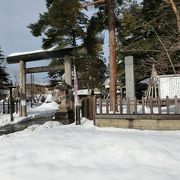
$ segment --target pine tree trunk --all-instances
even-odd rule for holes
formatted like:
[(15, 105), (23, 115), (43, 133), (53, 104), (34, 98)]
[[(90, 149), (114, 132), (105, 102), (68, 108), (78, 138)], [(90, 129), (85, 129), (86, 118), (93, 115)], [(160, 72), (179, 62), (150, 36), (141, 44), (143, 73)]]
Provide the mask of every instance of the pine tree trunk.
[(114, 5), (114, 0), (106, 0), (106, 5), (108, 16), (108, 21), (109, 39), (109, 63), (110, 81), (110, 95), (111, 109), (114, 113), (116, 109), (116, 44), (115, 27), (115, 22)]
[(180, 12), (179, 12), (175, 3), (174, 0), (165, 0), (166, 2), (171, 4), (173, 10), (176, 17), (177, 24), (178, 32), (179, 34), (180, 32)]

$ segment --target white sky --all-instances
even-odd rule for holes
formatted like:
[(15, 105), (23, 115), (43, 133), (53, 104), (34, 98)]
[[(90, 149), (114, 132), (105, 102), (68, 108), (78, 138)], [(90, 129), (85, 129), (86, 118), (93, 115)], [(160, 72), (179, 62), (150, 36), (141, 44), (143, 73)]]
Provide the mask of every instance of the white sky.
[[(29, 24), (37, 21), (39, 17), (39, 13), (43, 13), (46, 9), (45, 4), (45, 0), (1, 0), (0, 9), (0, 20), (1, 24), (0, 33), (0, 46), (4, 52), (5, 57), (11, 53), (27, 51), (31, 51), (41, 49), (41, 38), (39, 38), (33, 37), (30, 31), (27, 27)], [(15, 75), (14, 74), (18, 75), (18, 69), (19, 69), (18, 65), (8, 65), (8, 70), (13, 77)], [(35, 64), (40, 64), (45, 65), (48, 63), (43, 61)], [(43, 78), (45, 78), (44, 74), (40, 75), (39, 74), (37, 75)]]
[(30, 23), (37, 21), (40, 12), (44, 12), (45, 10), (45, 1), (43, 0), (13, 0), (4, 0), (0, 5), (0, 20), (1, 24), (0, 33), (0, 44), (2, 48), (6, 55), (13, 52), (18, 51), (28, 51), (33, 50), (39, 48), (41, 48), (41, 40), (32, 36), (32, 35), (27, 27)]
[[(33, 37), (30, 31), (27, 27), (30, 23), (33, 23), (37, 21), (39, 17), (39, 13), (43, 13), (46, 9), (45, 4), (45, 0), (1, 0), (0, 9), (0, 20), (1, 24), (0, 33), (0, 46), (4, 52), (4, 55), (7, 56), (11, 53), (28, 51), (32, 51), (41, 49), (41, 37), (37, 38), (38, 37)], [(8, 65), (8, 70), (14, 80), (14, 75), (18, 76), (19, 66), (14, 64), (15, 65)], [(45, 73), (43, 74), (36, 74), (35, 78), (37, 81), (44, 82), (46, 77)], [(47, 65), (49, 63), (46, 61), (39, 61), (41, 62), (31, 63), (29, 66)], [(108, 50), (108, 46), (106, 46), (104, 50), (107, 58)], [(106, 38), (106, 45), (108, 41)]]

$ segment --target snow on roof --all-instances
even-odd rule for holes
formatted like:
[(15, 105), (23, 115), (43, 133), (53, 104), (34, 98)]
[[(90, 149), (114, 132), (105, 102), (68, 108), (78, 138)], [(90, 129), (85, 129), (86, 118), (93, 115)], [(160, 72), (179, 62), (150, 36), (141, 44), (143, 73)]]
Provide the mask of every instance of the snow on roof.
[[(17, 52), (9, 54), (8, 57), (18, 56), (23, 55), (36, 53), (47, 52), (55, 50), (56, 50), (60, 49), (56, 46), (54, 46), (50, 48), (45, 50), (43, 49), (31, 51), (23, 52)], [(74, 48), (71, 46), (67, 46), (63, 48), (61, 48), (61, 50), (69, 48)]]
[(78, 91), (78, 95), (91, 95), (92, 91), (93, 90), (85, 89), (81, 89), (79, 90)]
[(150, 78), (145, 78), (147, 79), (144, 79), (138, 83), (146, 84), (150, 84), (149, 83)]
[(18, 52), (9, 54), (8, 57), (10, 57), (22, 55), (30, 54), (35, 53), (46, 52), (51, 51), (56, 49), (53, 47), (45, 50), (43, 49), (31, 51), (25, 52)]

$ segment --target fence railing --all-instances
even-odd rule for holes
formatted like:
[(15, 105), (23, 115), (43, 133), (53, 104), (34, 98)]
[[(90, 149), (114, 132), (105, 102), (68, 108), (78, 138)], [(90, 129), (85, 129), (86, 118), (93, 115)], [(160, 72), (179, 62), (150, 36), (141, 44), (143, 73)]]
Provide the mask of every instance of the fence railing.
[(95, 114), (176, 114), (180, 114), (180, 98), (176, 98), (178, 97), (176, 95), (173, 99), (168, 97), (168, 96), (164, 99), (159, 99), (161, 98), (155, 99), (151, 98), (149, 99), (145, 99), (143, 96), (141, 100), (139, 100), (135, 97), (132, 101), (128, 98), (123, 98), (119, 96), (117, 98), (116, 106), (116, 110), (112, 111), (111, 109), (110, 100), (109, 98), (104, 99), (100, 98), (96, 98), (95, 103)]
[[(10, 100), (5, 100), (7, 101), (1, 101), (0, 104), (0, 113), (3, 114), (9, 114), (10, 112), (11, 105)], [(14, 112), (18, 113), (19, 109), (19, 101), (13, 101), (12, 106), (12, 110), (14, 114)]]

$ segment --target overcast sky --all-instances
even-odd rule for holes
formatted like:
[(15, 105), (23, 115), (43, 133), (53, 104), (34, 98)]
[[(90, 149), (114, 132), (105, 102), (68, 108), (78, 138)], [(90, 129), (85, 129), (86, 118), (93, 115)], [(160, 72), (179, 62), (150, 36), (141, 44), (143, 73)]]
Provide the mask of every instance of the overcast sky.
[[(32, 23), (36, 22), (39, 18), (39, 13), (44, 13), (42, 12), (46, 11), (45, 0), (1, 0), (0, 9), (0, 23), (1, 27), (0, 30), (0, 46), (5, 56), (7, 56), (11, 53), (18, 52), (24, 52), (37, 50), (41, 49), (41, 38), (33, 37), (30, 31), (27, 27), (30, 23)], [(19, 70), (19, 66), (17, 65), (8, 65), (8, 71), (13, 79), (14, 75), (18, 75)], [(36, 74), (35, 78), (37, 82), (45, 82), (45, 79), (47, 75), (43, 74)], [(28, 64), (28, 67), (33, 66), (43, 65), (47, 65), (48, 64), (47, 59), (46, 61), (36, 62), (35, 62)], [(108, 53), (108, 49), (107, 45), (104, 49), (106, 55)], [(108, 40), (106, 37), (106, 44), (108, 44)]]
[[(19, 52), (38, 50), (41, 49), (41, 38), (39, 38), (33, 37), (30, 31), (27, 27), (29, 24), (37, 21), (39, 17), (39, 13), (44, 13), (42, 12), (46, 11), (45, 0), (1, 0), (0, 9), (0, 22), (1, 26), (0, 31), (0, 46), (5, 56), (9, 55), (10, 53)], [(11, 74), (17, 74), (19, 67), (20, 66), (14, 65), (8, 65), (8, 69)], [(46, 61), (39, 63), (41, 64), (47, 64), (47, 62)], [(38, 66), (39, 62), (36, 63)], [(43, 74), (42, 77), (44, 77)]]

